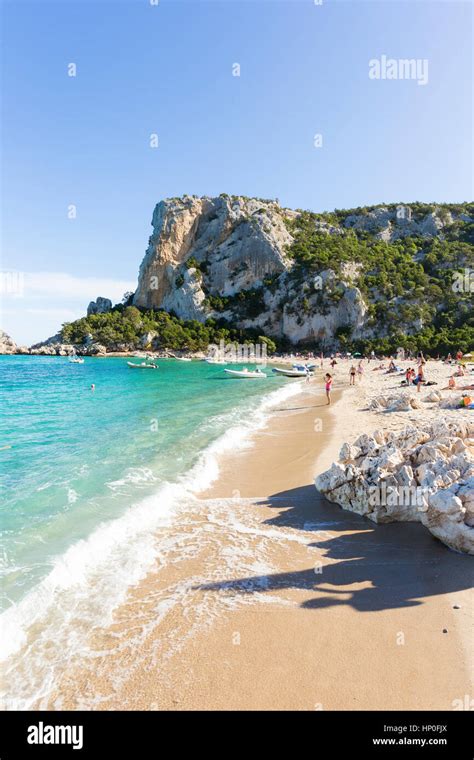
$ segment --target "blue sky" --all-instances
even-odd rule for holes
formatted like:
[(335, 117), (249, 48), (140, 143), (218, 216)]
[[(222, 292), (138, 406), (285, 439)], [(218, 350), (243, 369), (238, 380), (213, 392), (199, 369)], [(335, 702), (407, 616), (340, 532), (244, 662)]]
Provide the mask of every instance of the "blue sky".
[[(4, 297), (2, 325), (17, 341), (31, 343), (57, 331), (63, 321), (82, 315), (89, 300), (101, 294), (117, 301), (124, 290), (135, 285), (138, 268), (147, 245), (153, 207), (161, 198), (183, 194), (214, 195), (222, 192), (278, 198), (283, 205), (320, 211), (390, 201), (463, 201), (472, 199), (472, 66), (470, 55), (472, 8), (469, 3), (410, 0), (389, 1), (287, 0), (161, 0), (154, 6), (147, 0), (32, 2), (2, 0), (3, 73), (2, 270), (22, 272), (22, 292)], [(370, 80), (369, 60), (382, 57), (428, 59), (428, 83), (420, 86), (415, 80)], [(150, 134), (158, 134), (159, 148), (150, 148)], [(77, 64), (77, 76), (68, 77), (69, 63)], [(313, 146), (316, 133), (322, 134), (322, 148)], [(76, 206), (76, 219), (67, 218), (70, 204)], [(240, 64), (240, 77), (231, 75), (234, 63)]]

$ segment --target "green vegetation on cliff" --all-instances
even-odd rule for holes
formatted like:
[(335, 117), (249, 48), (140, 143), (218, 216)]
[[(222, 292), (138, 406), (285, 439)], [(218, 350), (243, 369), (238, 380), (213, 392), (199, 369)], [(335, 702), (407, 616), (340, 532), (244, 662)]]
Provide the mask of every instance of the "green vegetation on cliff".
[(223, 321), (209, 320), (204, 324), (194, 320), (182, 320), (162, 310), (148, 310), (130, 306), (119, 305), (106, 313), (91, 315), (63, 325), (61, 335), (64, 342), (81, 345), (91, 336), (93, 341), (102, 344), (110, 351), (142, 349), (162, 349), (196, 351), (206, 351), (210, 343), (219, 344), (221, 340), (227, 343), (235, 341), (242, 343), (266, 342), (268, 351), (274, 351), (276, 347), (272, 340), (260, 335), (259, 330), (241, 330), (232, 328)]
[[(300, 216), (286, 222), (295, 239), (287, 252), (294, 263), (291, 275), (296, 283), (306, 282), (319, 273), (331, 269), (339, 282), (347, 281), (345, 265), (356, 269), (350, 283), (359, 288), (368, 308), (367, 326), (373, 330), (374, 338), (358, 341), (351, 341), (349, 326), (337, 335), (342, 348), (390, 352), (401, 346), (436, 353), (445, 353), (458, 347), (465, 351), (474, 347), (474, 318), (472, 306), (473, 294), (469, 287), (456, 288), (455, 284), (468, 272), (474, 270), (473, 223), (456, 221), (446, 229), (443, 240), (437, 237), (429, 239), (406, 237), (390, 243), (376, 238), (365, 231), (341, 230), (339, 234), (328, 234), (317, 228), (322, 216), (304, 211)], [(324, 312), (327, 301), (334, 298), (334, 289), (320, 292), (317, 308)], [(465, 212), (472, 204), (449, 207), (449, 211)], [(426, 214), (426, 205), (420, 209)]]

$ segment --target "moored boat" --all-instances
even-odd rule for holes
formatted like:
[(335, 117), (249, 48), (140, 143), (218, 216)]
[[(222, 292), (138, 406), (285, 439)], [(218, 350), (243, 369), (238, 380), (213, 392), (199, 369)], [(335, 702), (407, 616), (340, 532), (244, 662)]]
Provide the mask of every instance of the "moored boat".
[(246, 368), (242, 370), (236, 370), (226, 369), (223, 371), (229, 375), (229, 376), (233, 377), (251, 379), (262, 378), (266, 378), (266, 374), (259, 369), (250, 371)]
[(127, 361), (128, 366), (133, 369), (158, 369), (158, 366), (152, 363), (148, 363), (144, 362), (137, 364), (130, 362)]
[(75, 348), (74, 347), (72, 353), (67, 360), (71, 363), (80, 364), (84, 364), (84, 358), (81, 357), (77, 355)]
[(287, 369), (273, 368), (272, 370), (274, 373), (284, 375), (284, 376), (296, 378), (301, 377), (306, 377), (308, 374), (308, 370)]
[(293, 364), (292, 367), (294, 370), (305, 371), (313, 372), (315, 370), (316, 366), (315, 364)]

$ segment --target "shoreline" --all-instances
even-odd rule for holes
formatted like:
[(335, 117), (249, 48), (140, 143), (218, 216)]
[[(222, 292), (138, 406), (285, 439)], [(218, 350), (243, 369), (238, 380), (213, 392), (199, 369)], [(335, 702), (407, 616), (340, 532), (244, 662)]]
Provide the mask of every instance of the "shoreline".
[[(271, 412), (265, 426), (253, 433), (251, 447), (219, 456), (219, 476), (212, 486), (199, 493), (180, 519), (181, 545), (170, 562), (159, 565), (130, 592), (126, 603), (117, 610), (112, 628), (94, 632), (90, 645), (109, 654), (95, 659), (93, 671), (79, 667), (64, 675), (46, 706), (88, 710), (87, 693), (104, 695), (94, 709), (304, 709), (452, 709), (453, 702), (470, 692), (468, 557), (457, 555), (432, 538), (418, 523), (378, 525), (328, 502), (316, 492), (312, 479), (335, 461), (342, 441), (373, 428), (373, 413), (361, 415), (354, 403), (350, 415), (345, 409), (362, 389), (334, 388), (335, 404), (327, 408), (322, 387), (316, 391), (314, 381)], [(196, 535), (205, 535), (207, 541), (196, 550)], [(113, 638), (121, 640), (120, 652), (113, 649)]]

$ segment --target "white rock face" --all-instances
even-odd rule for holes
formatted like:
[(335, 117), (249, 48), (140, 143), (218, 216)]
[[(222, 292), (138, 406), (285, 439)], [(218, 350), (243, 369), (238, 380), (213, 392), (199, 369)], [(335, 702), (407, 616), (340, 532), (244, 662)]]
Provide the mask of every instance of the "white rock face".
[(277, 203), (244, 198), (232, 199), (228, 196), (195, 198), (187, 196), (181, 198), (162, 201), (155, 208), (152, 221), (153, 231), (147, 252), (140, 268), (138, 287), (134, 297), (135, 306), (160, 307), (172, 310), (182, 318), (206, 318), (202, 303), (205, 296), (196, 277), (186, 279), (186, 261), (192, 257), (205, 269), (210, 294), (227, 296), (262, 284), (263, 278), (284, 272), (287, 262), (284, 249), (293, 240), (285, 225), (282, 211)]
[(368, 517), (376, 523), (398, 521), (419, 521), (437, 538), (456, 551), (474, 554), (474, 424), (465, 418), (458, 422), (444, 421), (421, 428), (409, 427), (399, 433), (378, 431), (374, 436), (362, 435), (352, 445), (344, 444), (340, 452), (340, 460), (315, 478), (316, 488), (330, 500), (349, 510)]
[[(302, 313), (300, 309), (294, 308), (291, 297), (286, 299), (289, 303), (285, 305), (283, 311), (282, 334), (288, 337), (295, 343), (302, 341), (331, 341), (339, 327), (351, 325), (351, 335), (355, 338), (362, 334), (365, 323), (367, 307), (358, 288), (345, 283), (341, 297), (329, 310), (319, 308), (318, 300), (319, 292), (314, 286), (306, 291), (307, 313)], [(326, 292), (331, 286), (331, 282), (335, 282), (335, 273), (331, 270), (326, 270), (320, 273), (321, 283)]]
[(183, 282), (181, 286), (175, 290), (169, 292), (164, 296), (161, 307), (168, 311), (174, 311), (177, 315), (181, 315), (185, 319), (195, 319), (204, 323), (207, 315), (203, 305), (205, 295), (201, 287), (201, 277), (199, 272), (193, 267), (185, 269), (182, 276)]

